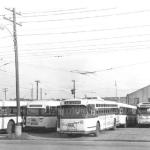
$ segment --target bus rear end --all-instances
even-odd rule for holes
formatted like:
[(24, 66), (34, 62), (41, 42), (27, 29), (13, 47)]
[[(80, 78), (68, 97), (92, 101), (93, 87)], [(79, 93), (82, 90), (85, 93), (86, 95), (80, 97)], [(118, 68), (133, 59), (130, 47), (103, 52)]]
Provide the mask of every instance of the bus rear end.
[(57, 107), (52, 107), (44, 105), (38, 104), (34, 105), (29, 105), (27, 108), (26, 126), (26, 129), (30, 129), (33, 128), (31, 129), (35, 128), (33, 129), (41, 128), (45, 129), (56, 128), (56, 122), (57, 118), (56, 114), (57, 110)]
[(150, 125), (150, 103), (144, 103), (140, 105), (139, 105), (137, 109), (137, 122), (139, 126), (144, 125)]

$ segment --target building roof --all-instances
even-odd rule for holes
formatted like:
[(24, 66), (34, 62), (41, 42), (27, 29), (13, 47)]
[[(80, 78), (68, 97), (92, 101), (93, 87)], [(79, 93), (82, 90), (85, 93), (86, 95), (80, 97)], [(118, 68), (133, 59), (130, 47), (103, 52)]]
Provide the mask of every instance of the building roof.
[(150, 85), (146, 86), (135, 91), (128, 94), (127, 95), (133, 94), (137, 92), (146, 88), (150, 87)]

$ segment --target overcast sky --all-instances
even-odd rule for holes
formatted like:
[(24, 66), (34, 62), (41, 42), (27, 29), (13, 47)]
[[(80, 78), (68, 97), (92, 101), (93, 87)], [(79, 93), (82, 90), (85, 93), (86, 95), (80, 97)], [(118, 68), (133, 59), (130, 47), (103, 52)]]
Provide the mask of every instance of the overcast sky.
[[(3, 89), (8, 87), (7, 98), (15, 98), (15, 69), (12, 33), (12, 23), (3, 19), (3, 15), (8, 18), (12, 18), (12, 13), (4, 8), (15, 8), (17, 12), (21, 12), (21, 16), (17, 15), (17, 22), (22, 24), (22, 26), (17, 26), (19, 61), (20, 87), (20, 97), (27, 98), (31, 98), (31, 88), (34, 87), (34, 98), (36, 98), (36, 85), (35, 80), (40, 80), (39, 88), (43, 88), (43, 98), (66, 98), (73, 97), (70, 91), (73, 86), (72, 80), (76, 80), (76, 97), (83, 97), (85, 94), (90, 95), (97, 95), (101, 97), (112, 96), (116, 96), (116, 87), (117, 89), (117, 96), (125, 96), (127, 94), (150, 84), (150, 30), (150, 4), (149, 0), (64, 0), (0, 0), (0, 69), (2, 69), (0, 72), (0, 99), (4, 99), (4, 94)], [(6, 63), (10, 63), (4, 66), (2, 65)]]

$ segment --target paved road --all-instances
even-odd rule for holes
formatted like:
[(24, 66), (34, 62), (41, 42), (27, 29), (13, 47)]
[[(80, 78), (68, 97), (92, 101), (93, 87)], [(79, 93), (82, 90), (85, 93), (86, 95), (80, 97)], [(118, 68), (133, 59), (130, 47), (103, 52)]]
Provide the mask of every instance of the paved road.
[[(90, 149), (99, 150), (128, 150), (149, 150), (150, 148), (150, 128), (129, 128), (123, 129), (125, 128), (120, 128), (115, 131), (103, 131), (99, 137), (93, 137), (92, 135), (88, 136), (69, 137), (67, 136), (61, 137), (56, 133), (38, 133), (32, 132), (23, 134), (25, 135), (25, 136), (23, 140), (17, 140), (13, 139), (9, 140), (5, 138), (1, 138), (0, 143), (0, 150), (28, 150), (26, 149), (33, 150), (62, 150), (81, 150), (92, 150)], [(4, 137), (7, 135), (3, 135)]]
[(26, 141), (22, 140), (18, 140), (16, 141), (1, 141), (0, 146), (0, 150), (61, 150), (59, 149), (64, 150), (101, 150), (122, 150), (149, 150), (150, 144), (150, 142), (126, 142), (110, 141), (85, 141), (87, 140), (81, 141), (71, 141), (67, 140), (65, 141), (61, 141), (37, 140), (28, 140)]

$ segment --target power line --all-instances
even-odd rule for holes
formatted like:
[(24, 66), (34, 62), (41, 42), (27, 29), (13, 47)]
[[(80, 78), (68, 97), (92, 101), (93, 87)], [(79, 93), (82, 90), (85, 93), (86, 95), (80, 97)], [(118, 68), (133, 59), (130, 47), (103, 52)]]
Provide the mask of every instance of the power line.
[[(26, 36), (41, 36), (50, 35), (65, 34), (71, 34), (82, 33), (95, 32), (102, 31), (121, 30), (128, 29), (137, 28), (150, 27), (150, 25), (137, 25), (133, 26), (128, 26), (122, 27), (112, 28), (100, 29), (84, 30), (77, 31), (65, 32), (58, 32), (52, 33), (54, 32), (50, 33), (43, 33), (27, 34), (23, 34), (17, 36), (23, 36), (21, 37)], [(111, 37), (105, 38), (100, 38), (103, 39), (110, 39), (124, 37), (140, 36), (146, 35), (150, 35), (150, 34), (139, 34), (137, 35), (131, 35), (123, 36), (113, 37), (109, 38)], [(5, 37), (0, 37), (2, 39), (7, 38), (12, 36), (3, 36)], [(76, 41), (80, 41), (82, 40), (78, 40)], [(58, 42), (56, 43), (60, 43), (62, 42)], [(71, 40), (70, 42), (72, 42)]]
[(29, 21), (24, 21), (21, 23), (40, 23), (45, 22), (60, 21), (73, 21), (77, 20), (92, 19), (97, 18), (108, 17), (117, 16), (128, 15), (141, 13), (150, 12), (150, 9), (143, 9), (145, 10), (141, 10), (129, 12), (116, 13), (112, 14), (101, 15), (91, 16), (82, 17), (70, 18), (57, 19), (43, 20)]
[(4, 37), (0, 37), (0, 39), (4, 39), (12, 37), (10, 36), (2, 36)]
[[(145, 34), (140, 34), (138, 35), (130, 35), (124, 36), (114, 37), (110, 38), (112, 37), (109, 38), (95, 39), (79, 40), (75, 41), (65, 41), (61, 43), (68, 42), (74, 42), (83, 41), (98, 40), (107, 39), (118, 38), (131, 37), (138, 36), (142, 37), (140, 36), (145, 36)], [(140, 42), (149, 42), (149, 40), (143, 40), (145, 41), (140, 41), (126, 42), (113, 43), (109, 44), (101, 44), (104, 45), (108, 45), (123, 44), (135, 43)], [(40, 49), (41, 50), (45, 50), (44, 51), (52, 49), (61, 49), (66, 48), (64, 47), (57, 47), (59, 48), (55, 47), (51, 47), (51, 48)], [(8, 54), (8, 51), (6, 52), (7, 51), (3, 52), (1, 50), (1, 54), (4, 53), (4, 54)], [(146, 46), (144, 45), (135, 45), (131, 47), (140, 46)], [(58, 51), (50, 51), (53, 52), (60, 52)], [(33, 49), (29, 51), (34, 51), (34, 49)], [(67, 48), (71, 48), (71, 47), (65, 47)], [(146, 35), (150, 35), (150, 34), (146, 34)], [(86, 47), (88, 46), (90, 45), (86, 45)], [(92, 46), (96, 46), (98, 45), (94, 45)], [(103, 47), (103, 49), (107, 49), (105, 48)], [(40, 50), (38, 49), (36, 49), (36, 50)], [(12, 51), (9, 52), (12, 53)], [(58, 43), (60, 42), (55, 42)], [(38, 44), (37, 42), (36, 45)], [(75, 47), (72, 47), (72, 49), (73, 48)], [(89, 50), (91, 49), (86, 49)], [(14, 54), (9, 54), (12, 55)], [(0, 55), (3, 56), (5, 55)], [(80, 45), (79, 47), (81, 47)], [(112, 48), (111, 46), (110, 48)], [(64, 52), (63, 50), (62, 52)], [(43, 54), (43, 51), (42, 52)]]
[(57, 12), (70, 11), (78, 10), (87, 9), (85, 8), (69, 8), (71, 9), (66, 9), (52, 10), (42, 11), (34, 12), (36, 11), (32, 12), (25, 12), (21, 14), (30, 14), (43, 13), (53, 12)]
[[(56, 57), (56, 56), (62, 56), (63, 57), (63, 56), (69, 56), (74, 54), (81, 54), (82, 52), (84, 54), (88, 53), (89, 54), (89, 53), (108, 53), (108, 52), (118, 52), (118, 51), (133, 51), (133, 50), (136, 50), (137, 51), (137, 48), (138, 50), (143, 50), (144, 48), (147, 48), (147, 49), (150, 48), (150, 46), (147, 46), (147, 47), (141, 47), (139, 48), (137, 46), (145, 46), (146, 45), (122, 46), (122, 47), (120, 46), (120, 47), (106, 47), (106, 48), (103, 48), (103, 47), (98, 47), (98, 48), (90, 48), (90, 49), (78, 49), (78, 50), (69, 50), (69, 51), (49, 51), (49, 52), (38, 52), (36, 51), (36, 52), (33, 52), (31, 53), (29, 52), (29, 53), (25, 53), (22, 55), (20, 54), (20, 57), (22, 57), (22, 58), (26, 58), (27, 56), (28, 58), (31, 56), (31, 57)], [(128, 50), (127, 49), (124, 50), (120, 50), (120, 48), (132, 48), (132, 49)], [(113, 49), (113, 51), (112, 50), (111, 51), (106, 51), (107, 49)], [(7, 58), (8, 58), (8, 56), (12, 56), (11, 54), (7, 54)], [(114, 49), (119, 48), (119, 50), (114, 50)], [(4, 57), (4, 55), (0, 55), (1, 57)], [(45, 50), (50, 50), (50, 49), (45, 49)], [(103, 51), (99, 50), (102, 49)], [(136, 48), (136, 49), (133, 49), (133, 48)], [(104, 50), (106, 50), (104, 51)]]
[[(81, 45), (66, 47), (53, 47), (40, 49), (22, 49), (21, 53), (24, 52), (26, 52), (23, 54), (29, 54), (31, 53), (32, 55), (32, 51), (34, 54), (34, 51), (37, 53), (37, 51), (34, 50), (37, 50), (38, 50), (38, 54), (39, 53), (42, 52), (40, 53), (44, 53), (44, 51), (48, 51), (51, 49), (60, 49), (77, 48), (84, 47), (82, 48), (92, 47), (90, 46), (95, 47), (100, 45), (95, 44), (87, 45), (87, 44), (85, 45)], [(111, 43), (105, 44), (101, 44), (101, 45), (105, 45), (107, 46), (112, 45), (125, 44), (129, 44), (143, 42), (149, 42), (150, 40), (142, 40), (144, 41), (139, 41), (123, 42)], [(97, 50), (98, 48), (101, 49), (116, 48), (118, 48), (118, 47), (98, 47)], [(146, 45), (134, 45), (132, 46), (122, 46), (126, 48), (129, 47), (144, 46)], [(82, 51), (82, 49), (78, 50), (70, 50), (71, 52), (74, 51)], [(51, 52), (66, 52), (64, 51), (49, 51)], [(8, 54), (8, 52), (1, 52), (1, 54), (3, 53)], [(93, 50), (96, 48), (92, 48), (92, 49), (88, 49), (86, 50), (91, 50), (94, 49)], [(119, 48), (121, 48), (122, 48), (120, 45)]]
[[(25, 50), (21, 52), (20, 55), (21, 56), (23, 54), (41, 54), (39, 53), (44, 54), (46, 53), (47, 54), (46, 52), (52, 53), (56, 53), (58, 52), (62, 53), (67, 52), (84, 52), (84, 49), (86, 53), (87, 52), (94, 50), (104, 50), (116, 48), (130, 48), (142, 46), (142, 47), (146, 45), (135, 45), (127, 46), (129, 45), (125, 46), (109, 47), (95, 47), (100, 45), (92, 44), (94, 45), (81, 45), (66, 47), (53, 47), (49, 48), (35, 49), (23, 49)], [(103, 45), (107, 45), (110, 46), (108, 45), (123, 44), (127, 44), (131, 42), (126, 42), (128, 43), (117, 43), (105, 44)], [(58, 50), (60, 49), (61, 51), (50, 51), (52, 48), (52, 50), (54, 49), (58, 49)], [(8, 56), (9, 55), (13, 55), (8, 53), (8, 52), (2, 52)], [(81, 48), (79, 49), (71, 49), (69, 48)], [(70, 49), (67, 51), (68, 50), (61, 50), (63, 49)], [(94, 47), (92, 48), (87, 48), (89, 47)], [(0, 56), (4, 56), (2, 55), (0, 55)]]
[[(89, 45), (85, 44), (87, 45), (80, 45), (72, 46), (68, 46), (64, 47), (66, 46), (62, 47), (50, 47), (46, 49), (45, 48), (39, 49), (36, 48), (36, 49), (31, 48), (33, 49), (29, 50), (31, 49), (28, 49), (28, 52), (30, 50), (31, 53), (33, 51), (36, 50), (36, 53), (38, 49), (38, 51), (41, 50), (42, 50), (43, 53), (43, 50), (56, 49), (63, 49), (68, 48), (66, 49), (70, 48), (68, 49), (72, 48), (83, 47), (99, 46), (99, 45), (97, 44), (87, 44)], [(141, 41), (140, 39), (139, 41), (135, 41), (125, 42), (118, 42), (110, 43), (100, 44), (100, 47), (101, 46), (106, 45), (106, 46), (113, 45), (128, 44), (141, 43), (146, 42), (150, 42), (150, 40), (143, 40)], [(21, 52), (27, 52), (27, 50), (24, 49), (23, 48)], [(137, 46), (136, 44), (135, 46)]]
[(92, 41), (107, 40), (112, 39), (116, 39), (120, 38), (118, 39), (125, 38), (139, 37), (146, 36), (150, 36), (150, 34), (134, 34), (132, 35), (118, 36), (110, 37), (96, 38), (89, 39), (77, 40), (73, 40), (69, 41), (71, 40), (67, 41), (54, 42), (52, 43), (52, 42), (38, 43), (39, 42), (35, 43), (31, 43), (21, 44), (22, 45), (41, 45), (45, 44), (46, 45), (51, 44), (64, 43), (74, 43), (79, 42)]
[(79, 40), (73, 40), (69, 41), (71, 40), (67, 41), (55, 42), (51, 43), (53, 42), (49, 43), (50, 42), (41, 43), (32, 43), (34, 44), (30, 43), (22, 44), (23, 45), (36, 45), (39, 44), (37, 45), (45, 44), (49, 44), (64, 43), (70, 43), (74, 42), (72, 43), (76, 42), (91, 41), (105, 40), (109, 39), (107, 40), (111, 39), (115, 39), (120, 38), (118, 39), (123, 38), (128, 38), (137, 37), (146, 36), (150, 36), (149, 32), (148, 34), (135, 34), (131, 35), (119, 36), (108, 37), (100, 38), (87, 39)]
[[(104, 11), (113, 10), (117, 8), (115, 7), (111, 8), (98, 9), (86, 10), (81, 10), (73, 12), (68, 12), (56, 13), (56, 12), (50, 15), (59, 15), (72, 14), (81, 13), (79, 14), (83, 13), (96, 12), (100, 11)], [(34, 15), (32, 15), (28, 16), (30, 15), (24, 16), (22, 17), (38, 17), (45, 16), (49, 16), (50, 14), (40, 14), (42, 12), (37, 12), (38, 14)], [(47, 12), (43, 12), (45, 13), (49, 13), (49, 12), (48, 10)], [(51, 10), (50, 12), (51, 13)]]
[(0, 47), (1, 48), (9, 48), (14, 46), (12, 45), (10, 46), (4, 46)]
[(31, 34), (27, 34), (17, 35), (20, 36), (38, 36), (45, 35), (43, 36), (48, 35), (63, 34), (71, 34), (82, 33), (95, 32), (102, 31), (115, 30), (119, 30), (130, 29), (137, 28), (150, 27), (150, 25), (136, 25), (132, 26), (128, 26), (120, 27), (112, 28), (98, 29), (84, 30), (75, 31), (65, 32), (58, 32), (52, 33), (54, 32), (48, 33), (39, 33)]

